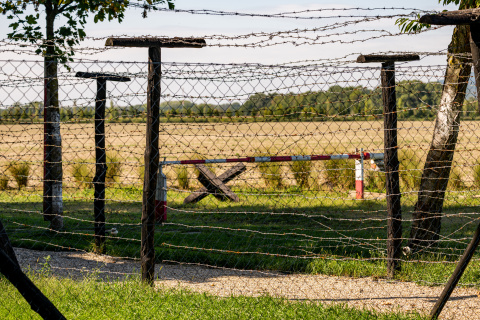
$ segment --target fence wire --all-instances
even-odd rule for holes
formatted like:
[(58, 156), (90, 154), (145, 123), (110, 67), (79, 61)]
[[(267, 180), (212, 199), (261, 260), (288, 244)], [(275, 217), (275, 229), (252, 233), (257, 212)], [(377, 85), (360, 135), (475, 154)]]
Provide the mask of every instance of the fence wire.
[[(166, 178), (166, 220), (155, 227), (156, 287), (159, 293), (198, 292), (222, 297), (253, 296), (258, 300), (243, 300), (237, 317), (269, 317), (258, 305), (266, 302), (257, 297), (267, 296), (299, 302), (292, 305), (292, 317), (303, 317), (306, 308), (319, 308), (317, 304), (302, 304), (307, 301), (323, 304), (344, 303), (351, 307), (390, 313), (400, 311), (405, 318), (428, 313), (459, 260), (479, 222), (480, 174), (479, 127), (474, 79), (467, 80), (466, 96), (452, 130), (459, 131), (441, 213), (441, 228), (435, 243), (414, 252), (408, 247), (423, 168), (430, 148), (444, 83), (445, 65), (411, 65), (404, 63), (396, 65), (399, 177), (402, 211), (402, 268), (393, 279), (387, 277), (387, 213), (384, 171), (378, 163), (364, 160), (364, 199), (356, 199), (355, 160), (242, 163), (207, 163), (203, 168), (193, 165), (166, 165), (162, 168)], [(84, 318), (94, 311), (101, 319), (129, 315), (121, 308), (82, 308), (93, 295), (106, 296), (109, 289), (133, 308), (145, 308), (139, 283), (142, 201), (146, 128), (148, 65), (140, 62), (74, 61), (58, 69), (64, 228), (52, 229), (43, 217), (44, 153), (44, 63), (38, 61), (0, 60), (0, 128), (2, 155), (0, 162), (0, 217), (22, 267), (67, 318)], [(379, 65), (360, 65), (350, 62), (340, 66), (319, 60), (277, 65), (162, 62), (159, 144), (160, 161), (258, 157), (355, 154), (384, 152), (384, 116)], [(109, 73), (131, 78), (129, 82), (107, 81), (105, 121), (106, 178), (105, 201), (105, 254), (96, 254), (93, 207), (95, 163), (95, 98), (97, 93), (96, 80), (75, 77), (77, 72)], [(474, 319), (478, 305), (479, 257), (476, 253), (455, 294), (456, 299), (447, 305), (444, 318)], [(10, 319), (34, 319), (34, 313), (2, 277), (2, 299), (16, 302), (0, 304), (0, 313)], [(166, 309), (152, 299), (141, 317), (162, 318)], [(181, 308), (172, 317), (215, 317), (215, 310), (205, 309), (201, 315)], [(219, 181), (207, 185), (204, 172), (210, 173)], [(218, 185), (228, 188), (227, 194)]]

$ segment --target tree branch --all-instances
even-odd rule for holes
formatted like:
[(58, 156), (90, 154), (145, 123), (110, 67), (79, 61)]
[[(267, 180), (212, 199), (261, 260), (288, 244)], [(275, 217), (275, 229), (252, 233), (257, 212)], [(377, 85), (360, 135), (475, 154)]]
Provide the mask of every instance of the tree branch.
[(74, 10), (78, 8), (78, 5), (73, 6), (69, 8), (69, 6), (74, 2), (72, 1), (65, 3), (64, 5), (58, 8), (58, 13), (62, 13), (66, 11), (66, 9)]

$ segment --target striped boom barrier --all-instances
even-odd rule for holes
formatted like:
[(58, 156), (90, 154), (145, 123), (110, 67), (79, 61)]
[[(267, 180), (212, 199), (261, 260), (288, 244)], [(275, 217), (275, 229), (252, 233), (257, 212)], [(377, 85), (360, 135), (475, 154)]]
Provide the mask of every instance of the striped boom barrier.
[(364, 163), (363, 148), (360, 153), (360, 159), (355, 159), (355, 183), (356, 195), (356, 199), (364, 199)]
[(251, 162), (279, 162), (302, 161), (312, 161), (331, 160), (354, 159), (362, 159), (366, 160), (371, 159), (383, 159), (384, 155), (383, 153), (358, 153), (353, 154), (324, 155), (308, 155), (286, 156), (260, 157), (231, 158), (221, 159), (188, 160), (179, 160), (163, 161), (158, 164), (161, 165), (190, 164), (224, 163)]
[(155, 218), (157, 222), (165, 222), (167, 218), (167, 179), (162, 169), (163, 165), (159, 164), (159, 171), (157, 175), (157, 183), (155, 197)]
[(246, 162), (250, 163), (273, 162), (309, 161), (319, 161), (338, 160), (355, 159), (356, 161), (355, 170), (356, 184), (356, 199), (364, 199), (364, 184), (363, 180), (364, 164), (364, 160), (383, 160), (385, 154), (381, 153), (370, 153), (361, 151), (360, 153), (348, 154), (324, 155), (307, 155), (285, 156), (259, 157), (231, 158), (217, 159), (177, 160), (163, 161), (159, 162), (159, 172), (157, 180), (156, 201), (156, 216), (157, 222), (162, 222), (166, 221), (167, 213), (167, 186), (166, 177), (162, 171), (163, 166), (168, 165), (176, 165), (181, 164), (185, 165), (190, 164), (229, 163), (233, 163)]

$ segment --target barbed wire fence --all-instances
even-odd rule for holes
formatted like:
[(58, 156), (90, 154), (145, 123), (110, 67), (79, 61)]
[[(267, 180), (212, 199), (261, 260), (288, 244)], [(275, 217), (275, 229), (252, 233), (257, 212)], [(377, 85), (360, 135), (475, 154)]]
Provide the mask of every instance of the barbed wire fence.
[[(157, 221), (154, 238), (155, 285), (159, 288), (185, 289), (227, 297), (233, 295), (269, 295), (290, 300), (324, 302), (347, 301), (350, 306), (386, 312), (428, 312), (464, 251), (478, 222), (478, 201), (480, 185), (477, 102), (473, 79), (468, 80), (451, 170), (443, 207), (441, 232), (435, 244), (412, 254), (407, 247), (425, 159), (430, 147), (444, 81), (445, 65), (426, 64), (424, 58), (446, 52), (407, 52), (421, 55), (421, 64), (395, 63), (398, 129), (399, 184), (402, 209), (401, 267), (392, 278), (387, 269), (387, 216), (385, 171), (380, 161), (370, 161), (373, 154), (385, 154), (381, 73), (380, 65), (356, 64), (356, 52), (337, 59), (322, 59), (270, 65), (254, 63), (186, 63), (162, 61), (158, 129), (158, 155), (165, 186), (156, 190)], [(44, 63), (32, 60), (0, 60), (0, 114), (3, 156), (0, 182), (2, 204), (1, 219), (23, 269), (30, 268), (32, 277), (84, 280), (94, 277), (107, 281), (124, 280), (139, 274), (142, 238), (142, 197), (144, 193), (145, 157), (147, 128), (149, 63), (84, 60), (75, 60), (58, 68), (63, 179), (63, 229), (53, 231), (43, 219), (44, 147)], [(204, 37), (207, 46), (259, 47), (283, 44), (308, 45), (342, 42), (336, 38), (355, 36), (346, 43), (364, 42), (398, 34), (372, 29), (317, 35), (340, 26), (334, 22), (321, 28), (250, 34), (244, 37), (217, 35)], [(95, 170), (99, 164), (95, 137), (100, 123), (95, 122), (98, 88), (95, 80), (78, 77), (78, 72), (96, 73), (96, 81), (106, 74), (130, 79), (126, 82), (109, 81), (104, 87), (104, 164), (104, 222), (94, 213), (94, 201), (99, 200)], [(445, 309), (445, 317), (470, 319), (476, 313), (479, 259), (477, 254), (460, 283), (459, 299)], [(54, 305), (61, 295), (76, 291), (75, 283), (38, 281)], [(82, 317), (82, 299), (72, 299), (58, 307), (69, 318)], [(24, 304), (1, 306), (6, 318), (34, 317)], [(377, 20), (382, 16), (348, 15), (344, 26)], [(4, 39), (2, 52), (32, 53), (31, 47), (18, 48), (15, 43)], [(101, 46), (78, 48), (81, 54), (93, 54), (113, 49)], [(121, 311), (95, 310), (104, 318)], [(15, 297), (12, 290), (4, 290), (5, 299)], [(277, 16), (293, 19), (297, 11)], [(199, 14), (233, 14), (224, 12), (191, 12)], [(385, 52), (381, 54), (408, 54), (404, 52)], [(386, 13), (385, 19), (400, 16)], [(363, 191), (357, 184), (363, 180)]]

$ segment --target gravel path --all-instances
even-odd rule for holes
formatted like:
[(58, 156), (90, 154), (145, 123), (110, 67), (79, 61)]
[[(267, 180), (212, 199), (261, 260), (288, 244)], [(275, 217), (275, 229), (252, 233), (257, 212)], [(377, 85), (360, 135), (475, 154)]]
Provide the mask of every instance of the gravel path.
[[(184, 288), (198, 292), (207, 292), (220, 296), (242, 295), (253, 296), (268, 295), (286, 298), (293, 301), (316, 301), (324, 303), (345, 303), (352, 307), (373, 309), (384, 312), (395, 311), (429, 313), (443, 287), (434, 287), (420, 286), (413, 283), (382, 280), (370, 278), (356, 278), (295, 274), (288, 275), (272, 272), (249, 271), (211, 268), (193, 265), (181, 265), (159, 264), (156, 267), (156, 275), (159, 279), (156, 283), (157, 287)], [(133, 261), (107, 256), (88, 253), (35, 251), (17, 248), (15, 250), (19, 261), (24, 269), (28, 267), (34, 270), (40, 270), (43, 266), (46, 256), (51, 256), (49, 263), (54, 273), (58, 276), (80, 279), (93, 273), (104, 279), (123, 279), (127, 276), (139, 274), (140, 265), (138, 261)], [(463, 320), (480, 319), (480, 299), (476, 289), (456, 289), (443, 311), (441, 319), (454, 319)]]

